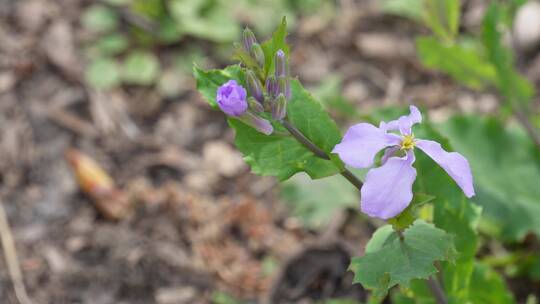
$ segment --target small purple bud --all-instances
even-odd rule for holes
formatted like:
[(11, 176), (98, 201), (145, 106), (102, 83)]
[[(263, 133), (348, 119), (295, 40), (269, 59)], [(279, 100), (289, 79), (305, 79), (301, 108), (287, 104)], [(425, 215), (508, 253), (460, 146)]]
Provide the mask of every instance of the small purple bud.
[(236, 117), (240, 116), (246, 112), (248, 108), (248, 104), (246, 99), (247, 95), (246, 90), (234, 80), (230, 80), (218, 88), (216, 97), (217, 103), (221, 110), (228, 115)]
[(289, 77), (285, 76), (280, 76), (278, 79), (278, 92), (279, 94), (283, 94), (286, 98), (287, 100), (291, 98), (290, 81)]
[(273, 76), (269, 76), (266, 81), (266, 90), (270, 97), (275, 97), (278, 95), (279, 91), (278, 84), (276, 80)]
[(246, 76), (246, 81), (248, 90), (251, 96), (252, 96), (258, 101), (261, 103), (264, 101), (264, 98), (261, 84), (259, 80), (256, 76), (253, 71), (247, 71)]
[(246, 27), (243, 32), (243, 43), (245, 51), (249, 53), (253, 44), (258, 43), (254, 34), (250, 29)]
[(248, 108), (255, 113), (260, 113), (264, 112), (264, 108), (263, 105), (252, 97), (249, 97), (248, 100)]
[(272, 103), (272, 118), (276, 120), (282, 120), (286, 115), (286, 111), (287, 101), (286, 97), (282, 94), (280, 94), (276, 100)]
[(286, 56), (283, 50), (279, 49), (276, 53), (275, 60), (275, 72), (276, 78), (280, 77), (281, 76), (288, 76), (287, 61)]
[(240, 120), (252, 127), (258, 131), (266, 135), (268, 135), (272, 134), (273, 130), (273, 128), (271, 124), (268, 120), (262, 118), (256, 115), (250, 111), (247, 111), (245, 114), (240, 117)]
[(250, 54), (256, 61), (261, 67), (264, 66), (265, 62), (264, 51), (263, 53), (262, 47), (257, 43), (253, 43), (250, 50)]

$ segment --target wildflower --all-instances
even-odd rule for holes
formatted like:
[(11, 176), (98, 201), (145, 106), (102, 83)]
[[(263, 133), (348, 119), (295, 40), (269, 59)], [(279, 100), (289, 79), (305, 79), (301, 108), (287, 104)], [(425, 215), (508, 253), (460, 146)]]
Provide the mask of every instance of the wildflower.
[[(381, 150), (386, 149), (381, 159), (381, 166), (370, 169), (366, 176), (365, 182), (361, 190), (361, 211), (371, 216), (386, 219), (394, 217), (403, 211), (410, 203), (413, 197), (412, 187), (417, 174), (416, 169), (411, 165), (415, 162), (414, 147), (419, 148), (443, 168), (462, 190), (467, 197), (471, 197), (475, 195), (471, 170), (468, 161), (459, 153), (446, 151), (435, 141), (416, 139), (412, 131), (412, 126), (422, 120), (421, 112), (414, 106), (410, 106), (410, 114), (388, 123), (381, 122), (378, 128), (370, 123), (362, 123), (352, 126), (346, 133), (341, 143), (335, 146), (333, 150), (347, 165), (357, 168), (367, 168), (373, 165), (376, 154)], [(399, 134), (393, 133), (389, 131), (399, 131)], [(405, 156), (395, 156), (400, 153)]]
[[(262, 133), (269, 135), (273, 132), (273, 128), (269, 121), (255, 114), (261, 111), (260, 106), (256, 101), (257, 105), (252, 102), (248, 102), (247, 93), (245, 89), (234, 80), (230, 80), (218, 88), (216, 97), (217, 103), (221, 110), (228, 115), (239, 119)], [(249, 98), (253, 101), (253, 96)]]

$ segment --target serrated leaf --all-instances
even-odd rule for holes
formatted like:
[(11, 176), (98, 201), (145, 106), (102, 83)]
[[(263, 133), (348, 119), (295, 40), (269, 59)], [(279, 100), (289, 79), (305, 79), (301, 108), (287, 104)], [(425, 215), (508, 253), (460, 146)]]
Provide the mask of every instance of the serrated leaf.
[(455, 148), (469, 160), (474, 176), (477, 196), (472, 199), (484, 208), (484, 219), (482, 227), (488, 228), (490, 232), (509, 241), (517, 241), (521, 239), (530, 231), (540, 236), (540, 161), (536, 148), (529, 138), (519, 129), (506, 127), (496, 120), (491, 118), (484, 119), (476, 117), (464, 116), (457, 116), (437, 128), (451, 140)]
[(455, 43), (445, 43), (432, 37), (421, 37), (416, 39), (416, 45), (419, 56), (423, 64), (430, 68), (436, 69), (447, 73), (458, 82), (475, 89), (483, 88), (487, 85), (493, 85), (496, 81), (496, 73), (495, 69), (490, 62), (486, 61), (478, 48)]
[[(341, 171), (342, 164), (336, 156), (329, 160), (320, 159), (290, 136), (276, 135), (265, 136), (236, 119), (232, 118), (228, 122), (236, 131), (235, 145), (244, 154), (246, 162), (250, 165), (254, 173), (265, 176), (275, 176), (282, 181), (287, 179), (298, 172), (306, 172), (311, 178), (316, 179), (334, 175)], [(290, 121), (308, 138), (320, 148), (329, 154), (333, 148), (341, 139), (340, 130), (319, 103), (303, 88), (298, 80), (291, 80), (292, 97), (287, 106), (287, 114)], [(278, 131), (284, 132), (285, 130), (274, 124)]]
[(119, 23), (118, 15), (111, 9), (103, 5), (96, 4), (86, 9), (82, 17), (82, 25), (86, 28), (92, 31), (99, 33), (109, 32), (117, 27)]
[(85, 74), (86, 81), (93, 87), (97, 89), (106, 89), (114, 87), (120, 84), (120, 68), (115, 60), (108, 58), (102, 57), (104, 58), (98, 58), (91, 62), (89, 64), (86, 69)]
[(412, 226), (404, 231), (404, 237), (403, 241), (387, 226), (380, 228), (369, 242), (364, 256), (353, 258), (350, 268), (354, 273), (354, 283), (360, 283), (366, 288), (372, 289), (377, 298), (382, 298), (390, 288), (398, 284), (407, 287), (412, 279), (427, 278), (438, 271), (434, 265), (434, 261), (453, 261), (456, 255), (452, 236), (428, 223), (418, 219)]
[(197, 89), (203, 97), (212, 107), (217, 109), (216, 96), (218, 88), (229, 80), (233, 79), (237, 80), (240, 84), (244, 84), (244, 75), (239, 65), (232, 65), (222, 70), (218, 69), (206, 70), (207, 71), (200, 69), (197, 65), (193, 65), (193, 73), (196, 80)]
[(128, 56), (123, 65), (122, 74), (122, 78), (124, 82), (131, 84), (148, 85), (153, 83), (156, 79), (159, 73), (160, 67), (158, 59), (151, 53), (143, 51), (135, 51)]

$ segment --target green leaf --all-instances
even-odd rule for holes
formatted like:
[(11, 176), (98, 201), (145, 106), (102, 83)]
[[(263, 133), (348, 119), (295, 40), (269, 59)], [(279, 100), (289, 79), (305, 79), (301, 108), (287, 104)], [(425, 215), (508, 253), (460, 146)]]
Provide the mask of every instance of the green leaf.
[(534, 94), (534, 90), (532, 85), (527, 79), (520, 75), (514, 67), (513, 57), (511, 51), (502, 44), (502, 35), (501, 26), (504, 13), (499, 5), (492, 3), (485, 14), (482, 26), (482, 40), (486, 50), (489, 59), (495, 68), (497, 73), (496, 86), (500, 89), (501, 93), (505, 98), (507, 103), (514, 106), (522, 106), (528, 104)]
[(159, 73), (160, 67), (158, 59), (151, 53), (143, 51), (135, 51), (128, 56), (123, 65), (122, 76), (123, 81), (127, 83), (133, 84), (146, 85), (152, 84), (156, 79)]
[(510, 304), (515, 303), (512, 293), (508, 290), (502, 277), (498, 273), (491, 269), (486, 265), (477, 262), (474, 266), (474, 270), (471, 281), (470, 303), (487, 303)]
[(484, 208), (483, 228), (489, 228), (489, 232), (499, 236), (506, 240), (513, 241), (521, 240), (530, 230), (540, 236), (540, 180), (540, 161), (538, 153), (533, 143), (520, 129), (506, 127), (496, 120), (490, 118), (484, 119), (476, 117), (457, 116), (437, 128), (451, 140), (456, 150), (464, 155), (469, 161), (472, 168), (475, 184), (476, 196), (472, 199)]
[(298, 174), (282, 184), (282, 196), (287, 204), (292, 210), (292, 214), (300, 219), (306, 227), (314, 229), (323, 228), (332, 220), (338, 210), (349, 207), (353, 208), (358, 206), (359, 200), (359, 193), (357, 189), (349, 183), (341, 176), (334, 176), (320, 180), (312, 180), (307, 176), (303, 174)]
[(397, 284), (407, 287), (412, 279), (425, 279), (438, 271), (434, 265), (434, 261), (453, 261), (456, 255), (452, 236), (428, 223), (418, 219), (411, 227), (404, 231), (404, 240), (402, 241), (390, 226), (383, 227), (376, 231), (366, 247), (366, 254), (361, 257), (354, 257), (349, 268), (355, 273), (354, 283), (360, 283), (366, 288), (372, 289), (376, 298), (382, 298), (390, 288)]
[(265, 61), (264, 72), (266, 76), (272, 74), (274, 67), (274, 58), (277, 51), (281, 49), (285, 52), (287, 59), (289, 54), (289, 47), (286, 42), (287, 30), (287, 24), (286, 19), (284, 16), (280, 25), (269, 40), (266, 41), (261, 45), (265, 56)]
[(232, 42), (240, 35), (240, 28), (233, 15), (231, 10), (225, 9), (224, 5), (220, 1), (204, 0), (169, 0), (168, 5), (169, 11), (177, 23), (179, 31), (189, 34), (193, 36), (218, 42)]
[(456, 34), (459, 26), (460, 8), (460, 0), (424, 0), (424, 20), (427, 26), (440, 38), (447, 41), (452, 41)]
[[(246, 162), (251, 165), (252, 172), (257, 174), (275, 176), (282, 181), (287, 179), (298, 172), (305, 172), (313, 179), (322, 178), (336, 174), (341, 171), (342, 163), (335, 155), (331, 161), (319, 158), (290, 136), (276, 135), (266, 136), (249, 127), (236, 119), (232, 118), (228, 122), (236, 131), (235, 145), (244, 154)], [(292, 97), (288, 104), (287, 115), (290, 121), (308, 138), (320, 148), (329, 154), (335, 145), (340, 142), (341, 138), (340, 130), (319, 103), (303, 88), (298, 80), (294, 79), (291, 83)], [(284, 132), (286, 130), (274, 124), (278, 131)]]
[(384, 12), (409, 18), (419, 22), (423, 21), (423, 0), (382, 0), (381, 3), (381, 8)]
[(97, 89), (106, 89), (114, 87), (120, 84), (120, 69), (116, 61), (110, 58), (100, 57), (89, 63), (85, 72), (85, 77), (87, 82), (93, 87)]
[(433, 196), (422, 193), (414, 193), (413, 199), (409, 206), (404, 210), (397, 216), (388, 220), (388, 223), (391, 224), (394, 230), (401, 231), (407, 228), (412, 225), (415, 220), (419, 216), (416, 216), (416, 210), (425, 204), (436, 198)]
[(96, 4), (86, 9), (82, 17), (82, 25), (86, 28), (92, 31), (99, 33), (109, 32), (117, 27), (119, 23), (118, 15), (111, 9), (103, 5)]
[(118, 34), (113, 34), (102, 37), (94, 43), (95, 47), (100, 54), (105, 55), (113, 56), (121, 53), (126, 50), (129, 45), (129, 41), (124, 35)]
[(475, 89), (483, 88), (487, 85), (493, 85), (496, 81), (496, 72), (493, 66), (485, 60), (478, 47), (464, 44), (445, 43), (433, 37), (421, 37), (416, 40), (418, 54), (422, 63), (428, 67), (442, 71), (448, 74), (457, 81), (465, 85)]
[[(469, 285), (473, 269), (474, 258), (478, 247), (478, 236), (476, 231), (481, 209), (464, 196), (461, 190), (445, 171), (430, 158), (418, 149), (416, 153), (417, 158), (416, 165), (418, 176), (414, 186), (417, 191), (425, 192), (436, 197), (433, 204), (433, 221), (436, 226), (455, 236), (455, 247), (459, 254), (456, 263), (442, 262), (444, 288), (450, 302), (463, 303), (468, 299)], [(439, 142), (445, 150), (450, 151), (463, 152), (459, 147), (453, 148), (447, 139), (434, 129), (429, 120), (425, 119), (422, 124), (414, 129), (415, 135), (419, 138), (433, 140)], [(469, 159), (470, 164), (474, 164), (474, 160)], [(473, 167), (473, 176), (477, 176)]]
[(244, 75), (239, 65), (232, 65), (222, 70), (218, 69), (208, 70), (207, 71), (200, 69), (197, 65), (193, 65), (193, 73), (196, 80), (197, 89), (203, 97), (213, 108), (217, 109), (216, 96), (218, 88), (229, 80), (233, 79), (237, 80), (240, 84), (244, 84)]

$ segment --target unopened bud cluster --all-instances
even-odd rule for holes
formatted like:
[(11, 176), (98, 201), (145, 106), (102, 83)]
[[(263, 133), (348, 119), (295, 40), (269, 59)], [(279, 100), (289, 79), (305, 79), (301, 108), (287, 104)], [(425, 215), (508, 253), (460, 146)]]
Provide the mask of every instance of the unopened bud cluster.
[(271, 124), (267, 119), (263, 118), (263, 113), (269, 112), (273, 120), (282, 121), (286, 116), (287, 102), (291, 99), (290, 76), (286, 53), (280, 49), (273, 55), (274, 69), (274, 73), (267, 76), (260, 71), (264, 71), (266, 59), (262, 46), (258, 43), (256, 38), (252, 31), (246, 28), (243, 33), (243, 52), (248, 56), (243, 58), (249, 60), (250, 64), (242, 62), (245, 67), (245, 83), (247, 90), (235, 81), (231, 80), (224, 84), (218, 89), (217, 96), (217, 102), (222, 111), (229, 115), (237, 118), (261, 132), (268, 135), (272, 133), (273, 129)]

